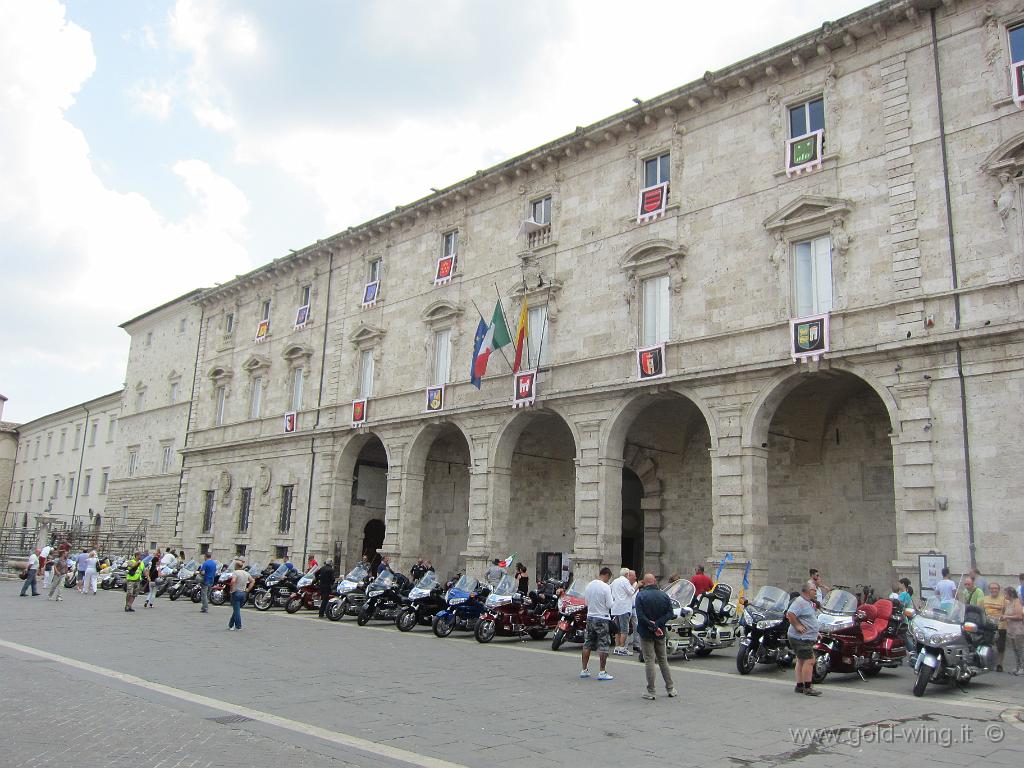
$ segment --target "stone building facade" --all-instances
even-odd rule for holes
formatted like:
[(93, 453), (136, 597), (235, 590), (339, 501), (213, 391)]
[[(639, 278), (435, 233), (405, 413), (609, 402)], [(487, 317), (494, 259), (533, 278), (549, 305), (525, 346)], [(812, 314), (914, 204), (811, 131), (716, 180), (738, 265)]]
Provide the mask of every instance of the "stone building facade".
[[(895, 575), (916, 574), (919, 554), (944, 553), (955, 571), (975, 562), (988, 574), (1016, 573), (1024, 565), (1009, 533), (1018, 530), (1023, 388), (1021, 175), (1024, 168), (1024, 121), (1011, 77), (1024, 11), (1014, 2), (887, 0), (573, 133), (203, 293), (196, 385), (182, 475), (181, 544), (254, 558), (335, 556), (347, 564), (377, 547), (404, 566), (418, 556), (431, 556), (444, 574), (514, 552), (539, 576), (569, 558), (577, 576), (622, 562), (663, 575), (733, 555), (724, 577), (736, 582), (749, 559), (753, 584), (793, 585), (815, 564), (832, 583), (886, 585)], [(496, 353), (478, 390), (469, 380), (475, 329), (499, 296), (513, 330), (525, 301), (531, 323), (528, 367), (537, 368), (535, 404), (514, 410), (511, 367)], [(428, 387), (444, 385), (443, 409), (429, 410)]]
[(9, 508), (10, 496), (13, 485), (14, 469), (17, 457), (18, 441), (17, 424), (3, 421), (3, 413), (4, 405), (7, 399), (4, 395), (0, 394), (0, 529), (6, 527)]
[(120, 325), (131, 337), (123, 397), (121, 401), (112, 474), (106, 505), (109, 512), (127, 520), (147, 520), (147, 544), (152, 549), (180, 534), (177, 524), (178, 495), (181, 475), (181, 450), (184, 446), (195, 376), (197, 347), (201, 313), (194, 301), (202, 292), (197, 289)]
[(6, 525), (33, 528), (40, 516), (69, 525), (77, 522), (98, 527), (107, 511), (106, 504), (116, 456), (115, 446), (122, 393), (117, 391), (45, 416), (18, 426), (18, 445)]

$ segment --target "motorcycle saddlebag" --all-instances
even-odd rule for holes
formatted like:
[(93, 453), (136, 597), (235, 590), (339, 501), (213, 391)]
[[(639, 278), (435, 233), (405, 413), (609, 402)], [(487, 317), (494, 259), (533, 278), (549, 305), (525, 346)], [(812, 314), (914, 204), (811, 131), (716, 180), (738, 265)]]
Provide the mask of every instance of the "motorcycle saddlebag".
[(714, 588), (712, 592), (713, 597), (720, 600), (727, 601), (731, 598), (732, 590), (728, 584), (722, 583), (718, 583)]

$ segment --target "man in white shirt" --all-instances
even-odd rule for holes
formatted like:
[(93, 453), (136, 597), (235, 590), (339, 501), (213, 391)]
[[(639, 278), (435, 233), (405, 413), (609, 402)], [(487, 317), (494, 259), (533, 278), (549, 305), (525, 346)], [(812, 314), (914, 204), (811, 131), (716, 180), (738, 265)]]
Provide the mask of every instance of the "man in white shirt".
[(625, 647), (626, 637), (630, 634), (629, 627), (636, 590), (636, 573), (625, 567), (620, 570), (620, 576), (610, 583), (612, 598), (612, 614), (618, 625), (618, 631), (616, 637), (616, 646), (612, 652), (616, 655), (627, 656), (631, 655), (631, 651)]
[(612, 594), (609, 585), (612, 573), (609, 567), (603, 567), (600, 571), (598, 579), (591, 581), (584, 590), (584, 598), (588, 610), (586, 631), (582, 654), (582, 670), (579, 678), (587, 678), (591, 676), (588, 668), (591, 651), (597, 651), (599, 658), (599, 671), (597, 679), (608, 681), (615, 679), (606, 670), (607, 657), (611, 644), (609, 626), (611, 622), (612, 602)]
[(26, 573), (27, 574), (20, 592), (20, 596), (26, 596), (27, 591), (31, 586), (31, 596), (38, 596), (36, 577), (39, 566), (39, 549), (35, 549), (30, 555), (27, 562)]
[(935, 592), (942, 603), (953, 602), (956, 598), (957, 584), (948, 577), (950, 573), (948, 568), (943, 568), (941, 572), (943, 578), (935, 584)]
[(43, 571), (43, 586), (44, 590), (49, 588), (52, 574), (52, 563), (50, 557), (51, 551), (55, 552), (55, 549), (48, 544), (41, 548), (39, 557), (40, 559), (39, 566)]

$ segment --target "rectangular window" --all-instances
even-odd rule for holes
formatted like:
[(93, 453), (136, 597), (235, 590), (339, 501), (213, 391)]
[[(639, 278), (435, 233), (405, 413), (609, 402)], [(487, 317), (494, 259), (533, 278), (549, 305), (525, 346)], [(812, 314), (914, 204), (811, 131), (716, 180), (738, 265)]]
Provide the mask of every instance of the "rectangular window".
[(183, 318), (179, 320), (178, 331), (179, 334), (184, 334), (187, 328), (187, 318)]
[(33, 458), (35, 460), (37, 460), (39, 456), (40, 445), (41, 443), (41, 438), (37, 436)]
[(134, 477), (138, 468), (138, 453), (137, 449), (129, 450), (128, 459), (128, 472), (127, 470), (128, 477)]
[(378, 258), (370, 261), (368, 265), (368, 275), (367, 282), (370, 283), (375, 282), (380, 280), (381, 265), (382, 260)]
[(82, 478), (81, 488), (81, 495), (86, 498), (89, 495), (91, 482), (91, 472), (86, 471)]
[(1024, 23), (1008, 29), (1009, 44), (1012, 64), (1024, 61)]
[(128, 518), (129, 506), (127, 505), (123, 505), (121, 510), (120, 523), (123, 525), (127, 523)]
[(102, 495), (106, 494), (108, 486), (109, 480), (109, 468), (104, 468), (101, 475), (101, 482), (99, 494)]
[(280, 560), (284, 560), (288, 558), (288, 547), (279, 545), (275, 547), (275, 557)]
[(803, 317), (830, 312), (832, 308), (832, 278), (830, 237), (826, 236), (809, 241), (794, 243), (794, 309), (797, 317)]
[(431, 384), (437, 386), (447, 384), (450, 376), (451, 342), (451, 329), (442, 329), (434, 332), (432, 371)]
[(373, 384), (374, 366), (373, 350), (362, 350), (360, 357), (359, 398), (367, 398), (371, 397)]
[(28, 496), (28, 500), (30, 503), (33, 497), (34, 487), (34, 479), (30, 479), (29, 483)]
[(266, 321), (270, 321), (271, 305), (271, 300), (267, 300), (263, 301), (261, 309), (261, 320)]
[(145, 391), (139, 391), (136, 393), (136, 397), (135, 410), (138, 412), (144, 410), (145, 404)]
[(215, 391), (215, 414), (214, 425), (219, 426), (223, 425), (225, 408), (226, 391), (224, 386), (218, 386)]
[(175, 381), (170, 383), (170, 389), (169, 400), (171, 404), (177, 403), (180, 397), (180, 382)]
[(111, 417), (108, 423), (107, 440), (108, 443), (113, 442), (116, 434), (117, 418), (115, 417)]
[(226, 313), (224, 321), (224, 335), (229, 335), (233, 334), (235, 322), (235, 316), (233, 312), (228, 312), (230, 313)]
[(541, 306), (528, 309), (528, 333), (527, 340), (529, 356), (529, 367), (538, 368), (549, 359), (548, 351), (547, 322), (547, 306)]
[(669, 325), (670, 319), (669, 306), (670, 284), (668, 274), (643, 280), (641, 284), (642, 291), (641, 300), (641, 345), (646, 347), (667, 341), (669, 337)]
[(39, 501), (42, 501), (45, 497), (46, 481), (43, 477), (40, 481), (40, 486)]
[(78, 424), (80, 425), (76, 425), (75, 437), (74, 439), (73, 450), (79, 450), (81, 443), (82, 429), (82, 425)]
[(215, 508), (215, 490), (206, 490), (204, 493), (204, 500), (202, 524), (201, 532), (205, 534), (211, 532)]
[(19, 482), (19, 486), (17, 500), (18, 504), (22, 502), (24, 487), (23, 481)]
[(644, 161), (644, 187), (651, 187), (661, 183), (666, 183), (670, 181), (670, 154), (666, 153), (656, 157), (650, 158)]
[(294, 493), (294, 485), (285, 485), (281, 487), (281, 502), (280, 513), (278, 523), (278, 529), (279, 533), (289, 533), (291, 524), (293, 499)]
[(239, 557), (244, 557), (246, 554), (247, 546), (244, 544), (235, 544), (235, 555)]
[(154, 508), (152, 517), (152, 521), (154, 525), (159, 525), (162, 512), (162, 504), (158, 503), (154, 505)]
[(68, 478), (67, 485), (67, 491), (66, 495), (68, 498), (72, 498), (74, 494), (75, 483), (76, 477), (74, 473), (71, 473)]
[(309, 306), (311, 297), (311, 285), (304, 285), (300, 291), (300, 299), (299, 306)]
[(443, 234), (443, 242), (442, 257), (456, 256), (458, 248), (458, 230), (454, 230)]
[(210, 543), (204, 543), (200, 545), (200, 555), (204, 556), (210, 552)]
[(167, 444), (162, 446), (161, 465), (161, 473), (166, 474), (171, 471), (173, 456), (173, 445)]
[(789, 107), (790, 138), (797, 138), (825, 128), (823, 99), (819, 97), (798, 105)]
[(260, 417), (263, 384), (262, 377), (258, 376), (253, 378), (251, 388), (250, 406), (249, 419), (259, 419)]
[(91, 447), (95, 446), (98, 435), (99, 429), (99, 420), (97, 419), (92, 421), (92, 429), (89, 438), (89, 446)]
[(50, 456), (52, 450), (53, 432), (47, 433), (46, 442), (45, 456)]
[(153, 335), (152, 331), (147, 332), (145, 339), (145, 346), (150, 347), (153, 339)]
[(58, 453), (61, 454), (64, 452), (66, 446), (67, 428), (61, 430), (59, 442)]
[(241, 489), (241, 493), (238, 523), (238, 533), (244, 533), (248, 532), (250, 520), (252, 493), (252, 487), (246, 487)]
[(531, 220), (538, 224), (545, 225), (550, 224), (551, 220), (551, 196), (547, 196), (539, 200), (531, 202)]
[(304, 373), (303, 368), (299, 367), (293, 370), (292, 379), (291, 411), (297, 412), (302, 409), (302, 401)]

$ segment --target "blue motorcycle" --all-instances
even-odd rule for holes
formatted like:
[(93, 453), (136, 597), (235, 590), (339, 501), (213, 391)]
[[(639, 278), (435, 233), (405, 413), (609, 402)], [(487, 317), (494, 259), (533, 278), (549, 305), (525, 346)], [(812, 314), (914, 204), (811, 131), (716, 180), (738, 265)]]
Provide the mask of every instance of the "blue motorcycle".
[(432, 621), (432, 629), (436, 636), (442, 638), (447, 637), (455, 629), (473, 632), (479, 619), (485, 611), (485, 601), (490, 590), (486, 585), (481, 585), (477, 579), (464, 575), (458, 581), (445, 595), (446, 607), (436, 613)]

